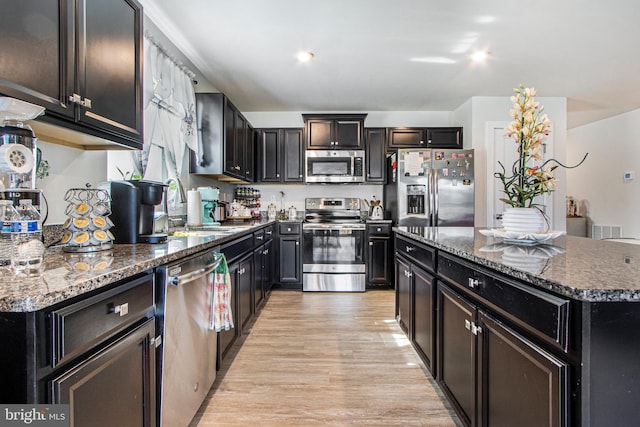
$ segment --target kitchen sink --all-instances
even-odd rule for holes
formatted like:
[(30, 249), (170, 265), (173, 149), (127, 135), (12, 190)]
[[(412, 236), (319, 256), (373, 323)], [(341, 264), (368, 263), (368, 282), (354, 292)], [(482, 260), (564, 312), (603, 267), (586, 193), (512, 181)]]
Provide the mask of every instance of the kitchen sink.
[(180, 237), (185, 237), (194, 236), (199, 237), (220, 236), (220, 237), (239, 232), (248, 229), (248, 227), (226, 226), (217, 226), (215, 227), (211, 227), (207, 229), (183, 230), (178, 230), (168, 233), (169, 236)]

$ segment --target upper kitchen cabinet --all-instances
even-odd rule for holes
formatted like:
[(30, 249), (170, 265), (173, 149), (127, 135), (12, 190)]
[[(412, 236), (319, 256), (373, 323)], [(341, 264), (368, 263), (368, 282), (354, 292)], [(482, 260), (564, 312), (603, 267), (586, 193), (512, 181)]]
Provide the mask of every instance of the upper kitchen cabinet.
[(367, 128), (365, 131), (365, 153), (366, 181), (371, 182), (386, 183), (386, 128)]
[(303, 118), (305, 123), (306, 141), (306, 145), (307, 149), (363, 149), (363, 131), (366, 114), (319, 114), (315, 115), (303, 114)]
[(462, 131), (462, 127), (431, 127), (427, 128), (405, 127), (395, 127), (388, 129), (387, 139), (389, 148), (454, 148), (459, 149), (463, 148)]
[(196, 93), (196, 102), (198, 138), (201, 151), (198, 159), (193, 151), (190, 152), (190, 173), (213, 176), (221, 181), (240, 182), (254, 182), (254, 143), (255, 133), (248, 121), (223, 93)]
[(258, 181), (265, 183), (282, 183), (295, 182), (299, 183), (304, 181), (304, 152), (303, 129), (299, 128), (283, 128), (279, 129), (260, 129), (258, 133)]
[(121, 146), (142, 149), (142, 8), (135, 0), (25, 0), (12, 4), (11, 12), (0, 15), (0, 48), (4, 54), (0, 65), (0, 94), (46, 107), (46, 114), (31, 124), (38, 137), (51, 136), (46, 140), (85, 147), (104, 148)]

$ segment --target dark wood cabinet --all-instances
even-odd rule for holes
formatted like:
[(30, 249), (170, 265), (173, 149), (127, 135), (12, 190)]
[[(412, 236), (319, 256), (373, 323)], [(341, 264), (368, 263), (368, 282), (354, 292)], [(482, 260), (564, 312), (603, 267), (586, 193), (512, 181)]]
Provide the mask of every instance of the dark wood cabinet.
[(248, 254), (238, 262), (237, 270), (235, 270), (237, 283), (238, 297), (238, 307), (240, 324), (235, 326), (240, 328), (240, 334), (254, 313), (253, 297), (254, 299), (253, 290), (254, 288), (253, 283), (254, 275), (253, 268), (254, 266), (252, 254)]
[(386, 285), (390, 284), (392, 277), (391, 223), (370, 223), (366, 225), (367, 237), (367, 243), (368, 247), (366, 259), (366, 267), (367, 283), (370, 285)]
[(398, 312), (398, 319), (415, 349), (429, 371), (435, 376), (436, 372), (436, 356), (435, 352), (436, 344), (436, 317), (435, 274), (433, 269), (434, 251), (404, 239), (396, 238), (396, 288)]
[(223, 93), (196, 93), (196, 101), (198, 138), (201, 149), (200, 158), (196, 158), (194, 152), (190, 150), (190, 173), (218, 177), (223, 175), (222, 180), (228, 181), (229, 177), (244, 182), (253, 182), (255, 178), (254, 167), (254, 155), (255, 133), (249, 122)]
[(386, 183), (386, 149), (387, 145), (386, 141), (387, 133), (386, 128), (366, 128), (364, 140), (365, 144), (365, 161), (366, 175), (365, 177), (367, 182), (373, 182)]
[(321, 114), (317, 115), (303, 114), (303, 118), (305, 122), (306, 144), (306, 149), (363, 149), (363, 137), (364, 121), (367, 114)]
[(439, 282), (438, 299), (439, 314), (438, 319), (438, 381), (454, 406), (465, 425), (500, 426), (568, 426), (568, 385), (569, 365), (494, 317), (456, 291)]
[(462, 127), (394, 127), (388, 129), (387, 138), (389, 148), (450, 148), (463, 149), (462, 132)]
[(454, 406), (462, 422), (467, 426), (476, 425), (476, 357), (477, 349), (475, 337), (471, 331), (472, 323), (475, 328), (476, 314), (476, 307), (457, 293), (440, 283), (438, 291), (438, 381), (447, 396)]
[(410, 262), (400, 257), (396, 257), (395, 278), (396, 300), (396, 319), (401, 327), (410, 339), (413, 337), (412, 304), (413, 299), (411, 281), (410, 277), (411, 271), (411, 267)]
[(569, 365), (551, 354), (486, 313), (480, 309), (478, 316), (479, 333), (478, 338), (478, 416), (477, 425), (486, 426), (565, 426), (569, 425), (566, 408), (568, 383)]
[(273, 240), (273, 226), (269, 225), (263, 230), (255, 233), (254, 238), (257, 239), (256, 244), (256, 248), (254, 251), (254, 312), (257, 313), (259, 307), (263, 302), (265, 298), (270, 291), (273, 280), (273, 263), (274, 259)]
[(262, 129), (258, 130), (258, 181), (268, 183), (283, 183), (294, 182), (299, 183), (304, 181), (304, 152), (303, 129), (299, 128), (284, 128), (280, 129)]
[(239, 298), (238, 274), (239, 268), (239, 263), (233, 262), (228, 265), (229, 273), (231, 281), (231, 295), (230, 302), (233, 318), (234, 328), (218, 332), (217, 353), (217, 369), (219, 370), (222, 362), (226, 357), (231, 347), (239, 336), (241, 327), (240, 326), (239, 306), (238, 302)]
[(156, 426), (155, 389), (155, 369), (154, 320), (150, 319), (112, 344), (78, 364), (69, 368), (49, 381), (52, 404), (68, 404), (73, 425), (84, 426), (113, 425), (135, 427), (139, 426), (152, 427)]
[(65, 127), (137, 149), (142, 148), (142, 8), (135, 0), (83, 0), (75, 2), (68, 0), (53, 0), (41, 1), (27, 0), (12, 5), (12, 13), (5, 13), (0, 19), (0, 48), (5, 59), (0, 66), (0, 93), (46, 107), (46, 114), (37, 121)]
[(231, 176), (243, 181), (249, 182), (253, 182), (254, 173), (253, 156), (253, 128), (249, 125), (248, 121), (232, 103), (225, 96), (225, 101), (224, 118), (225, 122), (224, 151), (224, 174)]
[(302, 283), (302, 268), (301, 227), (301, 223), (280, 223), (278, 235), (278, 280), (280, 284), (298, 285)]
[(412, 308), (413, 318), (413, 337), (412, 342), (416, 350), (431, 373), (435, 376), (436, 372), (436, 357), (435, 353), (436, 343), (435, 315), (436, 301), (436, 297), (435, 292), (436, 288), (434, 276), (417, 266), (413, 265), (411, 269), (411, 276), (413, 292), (413, 304)]

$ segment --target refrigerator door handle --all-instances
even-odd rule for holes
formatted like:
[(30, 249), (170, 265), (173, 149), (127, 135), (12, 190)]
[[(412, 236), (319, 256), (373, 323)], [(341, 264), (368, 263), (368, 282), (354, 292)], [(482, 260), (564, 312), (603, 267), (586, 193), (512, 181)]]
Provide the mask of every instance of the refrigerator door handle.
[(438, 214), (439, 198), (438, 171), (434, 167), (432, 170), (433, 176), (432, 178), (434, 190), (433, 194), (434, 196), (434, 218), (432, 226), (438, 226), (439, 224)]

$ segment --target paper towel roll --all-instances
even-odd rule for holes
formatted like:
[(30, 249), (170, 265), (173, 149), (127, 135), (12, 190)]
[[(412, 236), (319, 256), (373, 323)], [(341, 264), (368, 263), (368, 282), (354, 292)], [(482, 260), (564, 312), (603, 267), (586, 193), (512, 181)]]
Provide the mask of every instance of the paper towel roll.
[(201, 196), (200, 191), (195, 190), (189, 190), (187, 196), (187, 225), (194, 226), (202, 226)]
[(11, 144), (0, 145), (0, 170), (4, 172), (13, 173), (28, 173), (34, 168), (34, 162), (33, 153), (26, 146), (19, 144), (11, 143)]

